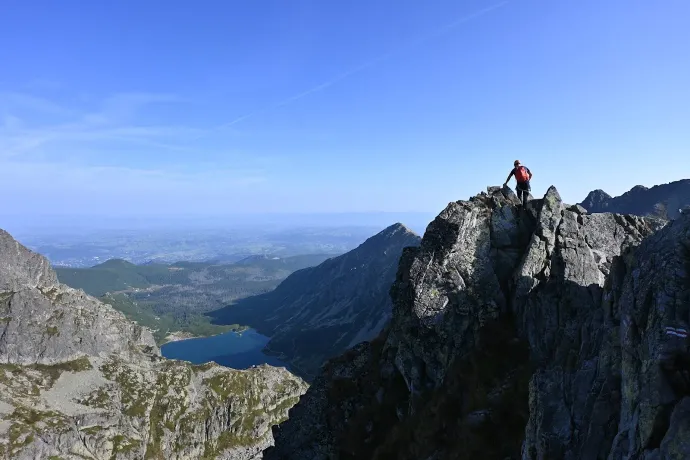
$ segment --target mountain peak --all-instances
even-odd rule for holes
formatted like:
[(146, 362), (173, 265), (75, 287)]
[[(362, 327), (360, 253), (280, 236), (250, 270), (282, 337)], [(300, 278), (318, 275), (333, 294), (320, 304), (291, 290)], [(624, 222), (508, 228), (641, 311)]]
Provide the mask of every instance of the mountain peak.
[(372, 237), (373, 238), (378, 236), (385, 237), (392, 237), (396, 235), (411, 235), (418, 236), (417, 234), (402, 223), (399, 222), (391, 225)]
[(421, 239), (420, 236), (401, 223), (396, 223), (387, 227), (369, 238), (351, 252), (355, 253), (370, 254), (380, 250), (387, 251), (391, 249), (407, 246), (416, 246)]
[(124, 259), (118, 258), (114, 258), (105, 261), (105, 262), (96, 265), (91, 268), (127, 268), (136, 267), (136, 265)]
[(582, 203), (579, 203), (590, 212), (600, 212), (598, 211), (594, 211), (605, 208), (607, 204), (612, 197), (604, 191), (600, 189), (597, 189), (590, 192)]
[(601, 189), (595, 189), (588, 194), (588, 197), (595, 197), (599, 198), (610, 199), (612, 195), (610, 195), (603, 190)]
[(317, 266), (294, 272), (283, 281), (275, 290), (261, 295), (241, 300), (230, 306), (209, 314), (217, 322), (246, 324), (271, 337), (266, 351), (278, 355), (304, 377), (309, 378), (315, 375), (324, 361), (357, 344), (375, 338), (391, 317), (392, 302), (389, 293), (397, 272), (399, 262), (405, 248), (419, 245), (421, 238), (401, 223), (395, 223), (369, 238), (359, 246), (346, 253), (329, 259)]

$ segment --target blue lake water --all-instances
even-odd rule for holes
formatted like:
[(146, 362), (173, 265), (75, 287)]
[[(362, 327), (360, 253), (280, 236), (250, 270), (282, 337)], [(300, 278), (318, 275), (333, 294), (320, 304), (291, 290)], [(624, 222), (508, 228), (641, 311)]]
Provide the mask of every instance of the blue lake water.
[(288, 367), (285, 363), (274, 357), (266, 355), (261, 351), (269, 340), (269, 338), (260, 334), (251, 328), (242, 332), (230, 332), (210, 337), (189, 339), (164, 344), (161, 348), (162, 355), (167, 358), (187, 361), (196, 364), (201, 364), (213, 361), (224, 366), (237, 369), (245, 369), (254, 365), (267, 364), (280, 367)]

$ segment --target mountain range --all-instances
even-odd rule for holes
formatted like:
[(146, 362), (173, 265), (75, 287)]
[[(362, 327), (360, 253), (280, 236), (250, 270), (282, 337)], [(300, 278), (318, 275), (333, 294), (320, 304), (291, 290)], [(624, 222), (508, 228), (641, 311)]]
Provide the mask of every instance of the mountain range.
[(216, 323), (249, 325), (271, 339), (266, 347), (266, 352), (276, 355), (289, 364), (293, 370), (308, 379), (315, 375), (325, 360), (335, 356), (358, 343), (375, 338), (390, 318), (392, 306), (389, 293), (403, 248), (418, 245), (421, 238), (403, 225), (398, 223), (387, 228), (368, 239), (358, 247), (342, 255), (327, 260), (316, 266), (296, 271), (279, 284), (274, 291), (240, 300), (235, 304), (209, 314)]
[(656, 185), (650, 188), (640, 185), (634, 187), (629, 191), (618, 197), (612, 197), (600, 189), (590, 192), (581, 205), (591, 213), (610, 212), (643, 216), (651, 216), (666, 219), (674, 219), (678, 217), (682, 209), (690, 209), (690, 179), (684, 179), (664, 184)]

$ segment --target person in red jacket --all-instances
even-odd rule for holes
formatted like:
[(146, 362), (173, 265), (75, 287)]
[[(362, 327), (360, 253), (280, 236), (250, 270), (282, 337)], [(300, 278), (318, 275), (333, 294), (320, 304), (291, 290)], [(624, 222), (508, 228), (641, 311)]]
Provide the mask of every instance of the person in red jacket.
[(517, 184), (516, 189), (517, 195), (524, 207), (526, 205), (528, 196), (531, 189), (530, 182), (532, 175), (531, 171), (525, 166), (521, 165), (520, 160), (515, 160), (514, 166), (504, 184), (506, 187), (512, 176), (515, 176)]

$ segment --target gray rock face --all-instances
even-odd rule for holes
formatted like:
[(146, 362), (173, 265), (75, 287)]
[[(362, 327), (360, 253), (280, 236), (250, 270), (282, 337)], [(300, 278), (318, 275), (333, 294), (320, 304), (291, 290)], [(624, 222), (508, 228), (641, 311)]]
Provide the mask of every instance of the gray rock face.
[(297, 271), (284, 280), (274, 291), (242, 301), (211, 314), (216, 322), (246, 324), (271, 337), (265, 350), (291, 364), (297, 373), (306, 378), (312, 378), (326, 360), (361, 342), (375, 338), (391, 318), (392, 304), (389, 294), (390, 287), (394, 280), (402, 250), (408, 246), (418, 246), (421, 238), (400, 224), (395, 224), (375, 235), (350, 252), (328, 260), (317, 266)]
[(620, 196), (612, 197), (601, 190), (597, 190), (590, 192), (581, 205), (591, 213), (611, 212), (644, 216), (650, 216), (668, 220), (677, 218), (684, 209), (690, 209), (690, 178), (658, 185), (649, 188), (639, 185), (634, 187), (629, 191)]
[(0, 336), (0, 362), (16, 364), (52, 364), (57, 362), (73, 360), (85, 355), (94, 356), (104, 356), (114, 353), (129, 356), (132, 352), (136, 355), (140, 347), (148, 347), (155, 353), (159, 353), (151, 335), (141, 327), (124, 320), (123, 316), (110, 307), (99, 302), (83, 293), (61, 285), (54, 285), (49, 288), (37, 288), (23, 289), (16, 286), (14, 291), (6, 291), (0, 294), (0, 317), (5, 318), (4, 324), (0, 324), (0, 330), (5, 329)]
[(149, 331), (126, 320), (122, 314), (77, 290), (59, 284), (47, 261), (14, 241), (7, 233), (0, 231), (0, 458), (27, 459), (136, 459), (261, 458), (261, 451), (272, 444), (271, 426), (285, 419), (288, 410), (306, 390), (306, 384), (282, 368), (263, 366), (239, 372), (214, 365), (195, 366), (162, 358)]
[(0, 229), (0, 262), (0, 291), (15, 291), (29, 287), (47, 289), (58, 284), (57, 277), (47, 260), (41, 256), (30, 251), (16, 241), (5, 231)]
[(56, 362), (73, 360), (85, 354), (95, 356), (112, 353), (128, 353), (131, 348), (140, 345), (156, 348), (151, 336), (141, 328), (127, 321), (110, 307), (101, 304), (83, 293), (59, 284), (56, 275), (45, 258), (29, 250), (17, 242), (5, 231), (0, 230), (0, 319), (0, 362), (18, 364), (52, 364)]
[(277, 444), (265, 452), (266, 459), (387, 459), (509, 459), (661, 459), (690, 458), (689, 428), (690, 360), (687, 337), (668, 332), (686, 330), (690, 305), (690, 215), (663, 226), (658, 220), (619, 214), (587, 214), (564, 204), (553, 186), (542, 199), (531, 201), (525, 209), (518, 208), (511, 190), (494, 188), (467, 201), (453, 202), (428, 226), (420, 247), (405, 249), (391, 294), (394, 304), (392, 323), (377, 339), (328, 362), (300, 403), (290, 411), (290, 420), (273, 429)]

